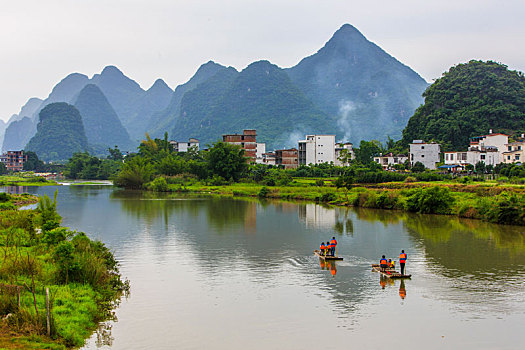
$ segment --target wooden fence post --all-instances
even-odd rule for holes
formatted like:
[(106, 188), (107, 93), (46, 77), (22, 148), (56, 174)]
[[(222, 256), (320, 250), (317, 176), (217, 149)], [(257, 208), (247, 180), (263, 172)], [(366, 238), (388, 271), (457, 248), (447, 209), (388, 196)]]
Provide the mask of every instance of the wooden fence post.
[(17, 299), (18, 311), (20, 311), (21, 303), (21, 295), (20, 297), (21, 291), (21, 287), (17, 287)]
[(50, 310), (50, 306), (49, 293), (49, 289), (47, 286), (46, 291), (46, 301), (47, 319), (47, 335), (50, 336), (51, 334), (51, 329)]

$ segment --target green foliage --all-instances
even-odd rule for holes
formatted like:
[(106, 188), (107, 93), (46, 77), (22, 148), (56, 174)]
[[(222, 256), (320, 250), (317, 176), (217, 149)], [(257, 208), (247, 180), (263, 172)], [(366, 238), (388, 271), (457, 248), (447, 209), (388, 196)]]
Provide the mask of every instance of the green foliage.
[(0, 162), (0, 175), (3, 175), (8, 173), (8, 171), (4, 163), (2, 162)]
[(367, 141), (361, 140), (359, 148), (355, 149), (355, 157), (356, 161), (361, 163), (367, 165), (373, 162), (373, 157), (379, 155), (382, 151), (382, 147), (380, 142), (376, 140)]
[(208, 165), (211, 172), (226, 179), (232, 178), (236, 181), (239, 180), (244, 173), (248, 168), (244, 154), (244, 150), (239, 147), (240, 146), (222, 142), (216, 142), (208, 152), (207, 157)]
[(418, 108), (415, 113), (410, 119), (403, 133), (402, 143), (405, 147), (415, 139), (441, 141), (443, 150), (465, 150), (469, 144), (469, 138), (485, 134), (491, 129), (501, 132), (513, 133), (525, 129), (525, 76), (520, 72), (508, 70), (507, 66), (490, 61), (485, 62), (472, 60), (468, 63), (455, 66), (438, 79), (424, 92), (425, 104)]
[(412, 166), (411, 171), (415, 173), (420, 173), (425, 171), (425, 167), (424, 164), (418, 161)]
[(89, 155), (86, 151), (85, 153), (75, 153), (68, 161), (65, 165), (65, 169), (64, 174), (67, 178), (74, 179), (106, 180), (115, 176), (122, 166), (122, 161), (109, 159), (100, 159), (94, 156)]
[(55, 229), (59, 226), (61, 218), (57, 211), (57, 199), (58, 191), (59, 190), (55, 191), (53, 201), (46, 195), (39, 197), (37, 210), (40, 214), (42, 230), (44, 234), (48, 231)]
[(406, 209), (409, 211), (430, 214), (446, 214), (450, 213), (450, 209), (454, 201), (449, 189), (444, 187), (435, 186), (428, 188), (418, 188), (412, 191), (414, 192), (407, 198), (406, 205)]
[(76, 152), (83, 152), (89, 150), (88, 144), (81, 116), (78, 110), (74, 107), (65, 103), (51, 103), (42, 109), (39, 115), (39, 122), (37, 126), (37, 132), (29, 142), (25, 149), (36, 153), (40, 159), (47, 161), (67, 160)]
[(266, 186), (263, 186), (259, 192), (258, 195), (258, 197), (263, 198), (267, 197), (269, 193), (270, 192)]
[(27, 161), (25, 163), (24, 161), (23, 170), (28, 171), (40, 172), (44, 172), (48, 169), (47, 168), (43, 162), (43, 161), (39, 159), (36, 153), (31, 151), (26, 151), (24, 152), (27, 157)]
[(148, 189), (149, 189), (156, 192), (165, 192), (169, 191), (168, 184), (165, 178), (163, 177), (158, 177), (148, 184)]
[(152, 164), (145, 158), (139, 157), (133, 157), (124, 164), (121, 170), (118, 174), (114, 182), (118, 186), (133, 189), (141, 189), (147, 182), (151, 181), (154, 172), (154, 168)]

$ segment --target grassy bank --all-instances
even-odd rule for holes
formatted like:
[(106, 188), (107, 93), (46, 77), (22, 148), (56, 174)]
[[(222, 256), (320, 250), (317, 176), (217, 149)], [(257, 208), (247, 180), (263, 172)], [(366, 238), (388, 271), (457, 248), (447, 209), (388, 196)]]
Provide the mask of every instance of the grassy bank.
[(46, 186), (57, 185), (57, 182), (52, 180), (48, 180), (43, 177), (33, 175), (31, 172), (26, 174), (12, 175), (0, 175), (0, 186)]
[(356, 185), (348, 189), (335, 187), (330, 179), (323, 179), (321, 184), (320, 179), (311, 179), (296, 179), (288, 186), (267, 186), (251, 183), (240, 183), (216, 186), (203, 184), (199, 182), (189, 182), (185, 184), (168, 184), (160, 189), (150, 185), (150, 189), (174, 192), (187, 192), (216, 194), (232, 196), (245, 196), (265, 198), (303, 200), (327, 203), (333, 205), (400, 210), (432, 214), (455, 215), (460, 217), (478, 219), (503, 224), (525, 225), (525, 185), (502, 185), (495, 182), (471, 183), (462, 184), (455, 182), (393, 182), (381, 184)]
[[(84, 233), (73, 231), (59, 225), (60, 219), (56, 211), (56, 201), (45, 197), (38, 199), (38, 210), (18, 210), (17, 206), (37, 202), (37, 198), (29, 195), (12, 195), (1, 193), (0, 198), (0, 241), (2, 260), (0, 267), (0, 317), (0, 348), (59, 349), (81, 346), (97, 327), (98, 322), (109, 317), (112, 309), (121, 292), (127, 290), (127, 283), (122, 283), (118, 270), (118, 265), (110, 251), (100, 242), (90, 240)], [(47, 334), (46, 305), (46, 287), (50, 292), (50, 335)]]

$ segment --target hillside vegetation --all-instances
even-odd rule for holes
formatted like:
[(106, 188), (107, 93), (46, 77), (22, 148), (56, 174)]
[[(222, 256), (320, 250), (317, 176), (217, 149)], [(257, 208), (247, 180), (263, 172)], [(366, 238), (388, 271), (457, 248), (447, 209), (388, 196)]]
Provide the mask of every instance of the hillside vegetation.
[(520, 72), (510, 70), (504, 65), (490, 61), (486, 62), (473, 60), (468, 63), (455, 66), (434, 82), (424, 93), (425, 103), (419, 107), (409, 121), (403, 132), (402, 144), (406, 146), (415, 139), (430, 140), (441, 142), (444, 150), (465, 150), (468, 146), (470, 137), (487, 134), (491, 128), (494, 132), (513, 133), (525, 130), (525, 76)]

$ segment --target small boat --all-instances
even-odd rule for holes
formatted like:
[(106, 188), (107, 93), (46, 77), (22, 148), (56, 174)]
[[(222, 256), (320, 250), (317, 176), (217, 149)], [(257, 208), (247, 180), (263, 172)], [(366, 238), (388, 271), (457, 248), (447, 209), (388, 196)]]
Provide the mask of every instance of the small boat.
[(407, 278), (411, 278), (411, 275), (402, 274), (394, 269), (395, 268), (388, 268), (383, 271), (380, 267), (380, 265), (378, 264), (372, 264), (372, 271), (377, 272), (378, 272), (382, 275), (388, 278), (396, 279)]
[(315, 255), (322, 259), (327, 260), (343, 260), (343, 258), (342, 257), (332, 256), (327, 256), (321, 255), (320, 251), (318, 250), (314, 250), (314, 255)]

